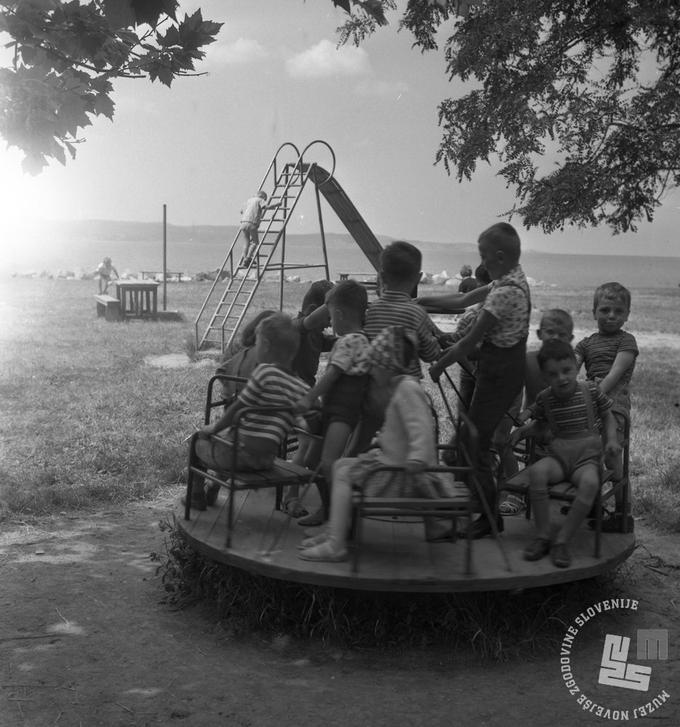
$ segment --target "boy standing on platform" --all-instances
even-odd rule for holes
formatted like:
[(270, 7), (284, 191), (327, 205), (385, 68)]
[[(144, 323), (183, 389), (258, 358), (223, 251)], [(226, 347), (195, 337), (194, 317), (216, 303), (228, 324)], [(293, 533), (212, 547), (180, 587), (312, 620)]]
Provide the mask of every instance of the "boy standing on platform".
[(334, 462), (342, 456), (359, 421), (371, 366), (371, 345), (362, 329), (368, 302), (366, 289), (357, 281), (347, 280), (338, 283), (326, 295), (325, 303), (337, 339), (329, 355), (325, 371), (313, 387), (295, 404), (294, 411), (300, 415), (312, 408), (319, 398), (321, 399), (322, 429), (321, 471), (324, 476), (327, 486), (319, 488), (322, 496), (322, 506), (320, 510), (300, 519), (300, 525), (309, 526), (321, 525), (326, 519), (329, 502), (327, 487), (330, 482), (331, 469)]
[[(477, 429), (479, 445), (478, 474), (483, 491), (493, 512), (496, 502), (496, 487), (492, 473), (491, 447), (493, 435), (504, 414), (521, 391), (524, 382), (526, 349), (530, 318), (531, 306), (529, 286), (520, 264), (521, 243), (516, 231), (509, 223), (496, 223), (480, 234), (478, 244), (481, 260), (494, 283), (472, 328), (460, 341), (445, 351), (429, 371), (436, 382), (446, 367), (469, 356), (479, 345), (477, 378), (468, 415)], [(490, 534), (494, 527), (483, 514), (473, 525), (473, 537), (478, 538)], [(495, 523), (500, 532), (503, 528), (503, 522), (499, 515)]]
[[(639, 351), (635, 337), (622, 329), (630, 314), (631, 293), (618, 282), (608, 282), (599, 286), (594, 293), (593, 315), (599, 331), (580, 341), (575, 348), (577, 366), (585, 365), (586, 378), (598, 384), (601, 391), (613, 400), (612, 412), (617, 424), (617, 433), (619, 444), (623, 444), (625, 425), (630, 422), (630, 383)], [(603, 522), (603, 530), (621, 530), (624, 523), (630, 527), (629, 513), (623, 513), (623, 493), (618, 487), (615, 492), (616, 511), (611, 521)], [(623, 478), (622, 456), (618, 456), (607, 461), (607, 466), (613, 470), (613, 479), (615, 483)]]

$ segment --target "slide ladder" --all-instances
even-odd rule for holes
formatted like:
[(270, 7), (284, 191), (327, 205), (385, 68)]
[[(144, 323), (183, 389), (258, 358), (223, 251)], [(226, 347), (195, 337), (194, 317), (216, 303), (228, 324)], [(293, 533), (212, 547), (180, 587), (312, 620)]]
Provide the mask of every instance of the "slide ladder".
[[(263, 215), (260, 225), (259, 243), (249, 263), (244, 265), (241, 258), (240, 229), (229, 247), (226, 257), (195, 321), (196, 350), (218, 347), (223, 353), (234, 340), (258, 288), (266, 273), (273, 271), (279, 271), (281, 284), (280, 307), (283, 308), (283, 286), (285, 270), (323, 266), (326, 279), (330, 277), (319, 199), (321, 193), (377, 271), (381, 245), (334, 177), (335, 155), (327, 143), (318, 140), (311, 143), (300, 154), (293, 143), (286, 142), (276, 152), (259, 188), (274, 187), (267, 203), (272, 205)], [(311, 182), (316, 187), (324, 264), (286, 264), (285, 259), (285, 241), (286, 229), (307, 182)], [(317, 164), (304, 162), (304, 155), (314, 144), (322, 144), (331, 152), (333, 164), (330, 173)], [(282, 161), (285, 154), (292, 150), (296, 156), (295, 161)], [(281, 262), (273, 260), (277, 249), (281, 250)]]

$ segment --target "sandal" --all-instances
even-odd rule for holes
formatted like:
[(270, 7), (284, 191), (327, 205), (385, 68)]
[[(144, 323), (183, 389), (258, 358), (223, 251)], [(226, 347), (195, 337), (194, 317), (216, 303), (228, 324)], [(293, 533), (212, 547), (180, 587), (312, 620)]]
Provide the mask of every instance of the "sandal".
[(502, 516), (511, 516), (518, 515), (526, 509), (524, 498), (516, 495), (510, 494), (499, 504), (499, 511)]
[(326, 540), (325, 542), (301, 551), (297, 554), (300, 559), (311, 561), (332, 562), (341, 562), (347, 560), (348, 554), (346, 548), (336, 550), (330, 540)]
[(313, 527), (322, 525), (326, 520), (325, 513), (323, 507), (310, 514), (304, 516), (298, 519), (298, 525), (305, 527)]
[(281, 506), (281, 510), (292, 518), (300, 518), (308, 515), (308, 511), (304, 506), (301, 499), (297, 497), (293, 497), (283, 501)]
[(309, 537), (304, 538), (300, 544), (296, 547), (300, 550), (305, 550), (305, 549), (319, 545), (327, 541), (329, 537), (327, 533), (322, 533)]

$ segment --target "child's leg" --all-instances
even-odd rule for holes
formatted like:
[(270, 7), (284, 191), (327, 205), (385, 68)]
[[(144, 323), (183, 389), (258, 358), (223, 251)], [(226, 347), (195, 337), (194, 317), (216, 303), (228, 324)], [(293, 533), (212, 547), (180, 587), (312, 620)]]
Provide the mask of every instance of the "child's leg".
[[(496, 489), (492, 467), (491, 446), (493, 435), (504, 414), (521, 390), (524, 372), (524, 361), (525, 353), (523, 347), (515, 347), (503, 354), (504, 358), (497, 352), (489, 356), (488, 360), (480, 360), (474, 392), (468, 414), (478, 431), (478, 479), (493, 513), (496, 503)], [(483, 523), (479, 526), (481, 535), (489, 533), (488, 528)]]
[(345, 559), (347, 555), (347, 532), (351, 516), (352, 494), (352, 469), (357, 461), (356, 458), (343, 458), (336, 462), (332, 470), (332, 490), (329, 527), (327, 541), (301, 551), (299, 557), (304, 560), (325, 561), (336, 561)]
[(299, 521), (300, 525), (310, 526), (321, 523), (328, 519), (330, 507), (330, 489), (333, 464), (343, 455), (352, 432), (350, 425), (343, 421), (331, 421), (326, 429), (321, 452), (321, 472), (324, 478), (317, 485), (321, 499), (321, 506), (320, 510)]
[[(305, 438), (300, 440), (299, 446), (292, 459), (292, 463), (314, 470), (318, 464), (320, 453), (321, 442), (315, 438)], [(305, 517), (308, 513), (299, 497), (299, 485), (292, 485), (287, 489), (283, 504), (285, 512), (295, 518)]]
[(595, 463), (589, 463), (581, 467), (572, 474), (571, 480), (577, 488), (577, 495), (555, 540), (555, 544), (567, 544), (588, 516), (600, 486), (600, 473), (599, 466)]
[[(606, 457), (606, 467), (612, 470), (612, 479), (615, 486), (620, 483), (624, 476), (623, 467), (623, 461), (624, 453), (623, 448), (625, 444), (625, 429), (626, 423), (625, 414), (615, 411), (613, 415), (616, 421), (617, 429), (617, 440), (622, 449), (620, 454), (615, 457)], [(622, 513), (623, 509), (623, 490), (619, 487), (615, 487), (614, 497), (615, 501), (615, 509), (617, 513)]]
[(548, 486), (564, 479), (564, 471), (557, 459), (548, 456), (529, 466), (524, 473), (529, 482), (529, 494), (538, 538), (548, 541), (550, 537), (550, 523)]

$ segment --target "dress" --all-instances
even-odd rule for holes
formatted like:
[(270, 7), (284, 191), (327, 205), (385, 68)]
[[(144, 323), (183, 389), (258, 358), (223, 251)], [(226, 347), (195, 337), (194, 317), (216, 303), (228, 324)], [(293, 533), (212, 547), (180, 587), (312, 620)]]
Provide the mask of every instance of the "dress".
[(366, 496), (428, 496), (435, 497), (440, 494), (440, 481), (432, 475), (407, 479), (404, 473), (379, 472), (365, 479), (370, 472), (380, 465), (403, 466), (408, 460), (421, 462), (426, 466), (434, 466), (437, 462), (435, 428), (428, 398), (418, 379), (405, 375), (399, 377), (386, 411), (384, 424), (378, 435), (379, 448), (372, 449), (353, 460), (340, 460), (349, 464), (351, 481), (358, 484), (365, 480), (365, 492)]

